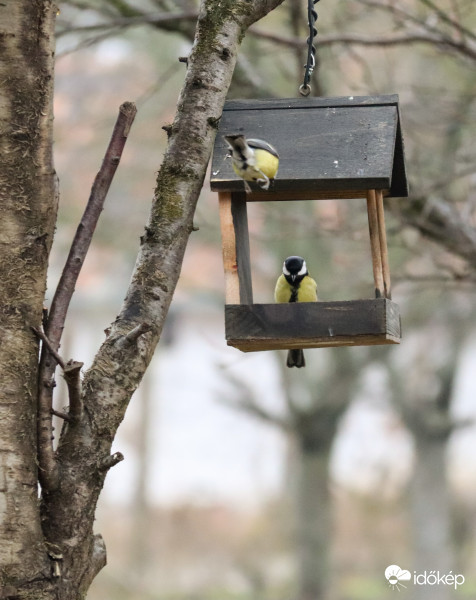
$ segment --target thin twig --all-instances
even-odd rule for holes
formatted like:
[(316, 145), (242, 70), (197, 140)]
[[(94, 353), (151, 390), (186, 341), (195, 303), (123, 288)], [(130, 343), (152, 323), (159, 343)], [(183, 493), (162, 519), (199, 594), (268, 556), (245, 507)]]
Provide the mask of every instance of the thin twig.
[(57, 38), (70, 33), (74, 33), (100, 31), (116, 28), (123, 28), (144, 25), (163, 25), (181, 23), (185, 21), (195, 21), (199, 14), (195, 9), (194, 11), (186, 11), (179, 13), (153, 14), (146, 14), (130, 17), (122, 17), (110, 20), (106, 22), (87, 26), (66, 26), (57, 33)]
[(133, 329), (124, 337), (124, 341), (131, 344), (137, 341), (140, 336), (147, 332), (151, 330), (151, 325), (147, 323), (143, 322), (138, 325)]
[[(419, 32), (414, 32), (382, 36), (368, 36), (357, 34), (348, 33), (336, 34), (321, 34), (319, 37), (319, 47), (323, 47), (340, 44), (374, 46), (380, 47), (422, 43), (440, 46), (448, 46), (472, 58), (476, 58), (476, 53), (472, 48), (461, 42), (440, 34)], [(249, 34), (259, 38), (292, 48), (304, 48), (306, 44), (302, 39), (270, 33), (257, 28), (249, 28)]]
[(128, 134), (136, 113), (136, 106), (132, 103), (126, 102), (121, 105), (114, 129), (100, 169), (95, 179), (87, 205), (77, 230), (65, 265), (53, 299), (45, 333), (49, 341), (49, 347), (43, 346), (39, 370), (38, 427), (38, 457), (41, 486), (48, 490), (55, 489), (58, 483), (58, 471), (52, 443), (53, 433), (51, 412), (53, 391), (51, 383), (53, 381), (56, 364), (50, 360), (51, 350), (58, 350), (68, 308), (99, 217), (104, 205), (105, 199), (122, 154)]
[(290, 425), (287, 420), (265, 409), (252, 399), (243, 397), (238, 400), (225, 397), (220, 398), (220, 402), (236, 410), (250, 414), (258, 418), (265, 423), (276, 426), (283, 431), (289, 431)]
[[(415, 14), (404, 9), (400, 6), (393, 4), (382, 3), (375, 0), (359, 0), (360, 4), (372, 7), (392, 13), (396, 18), (400, 18), (402, 23), (410, 22), (420, 27), (431, 35), (434, 34), (442, 39), (441, 43), (457, 50), (462, 54), (475, 60), (475, 50), (467, 44), (462, 32), (467, 30), (457, 23), (451, 20), (451, 25), (456, 28), (457, 32), (460, 33), (460, 39), (456, 40), (448, 36), (442, 28), (434, 25), (432, 21), (425, 18), (421, 18)], [(476, 37), (475, 34), (468, 30), (469, 36), (473, 41)], [(424, 4), (426, 0), (421, 0)], [(426, 2), (427, 6), (430, 3)]]
[(31, 327), (32, 330), (38, 338), (42, 340), (43, 344), (45, 345), (49, 352), (53, 357), (62, 369), (64, 370), (65, 366), (64, 360), (58, 353), (53, 346), (53, 345), (43, 331), (40, 330), (34, 327)]
[(419, 1), (428, 8), (433, 11), (437, 14), (439, 19), (449, 25), (457, 31), (462, 37), (467, 36), (476, 41), (476, 35), (469, 29), (465, 27), (459, 22), (450, 17), (446, 12), (442, 10), (430, 0), (421, 0)]
[(111, 183), (118, 166), (131, 126), (137, 112), (134, 103), (126, 102), (121, 105), (112, 136), (100, 169), (95, 179), (87, 205), (80, 223), (78, 227), (59, 282), (53, 298), (48, 321), (47, 335), (53, 344), (59, 344), (70, 301), (74, 292), (75, 286), (89, 247)]
[(107, 470), (111, 468), (120, 462), (124, 460), (124, 456), (121, 452), (117, 452), (113, 454), (108, 456), (100, 462), (98, 466), (99, 470)]
[(474, 287), (476, 279), (469, 274), (467, 275), (442, 275), (436, 274), (424, 276), (425, 275), (414, 275), (403, 273), (405, 274), (394, 276), (393, 278), (395, 285), (399, 284), (413, 283), (433, 285), (438, 285), (441, 290), (441, 285), (445, 283), (445, 287), (454, 287), (452, 286), (460, 287), (467, 285)]
[(54, 416), (56, 416), (68, 422), (72, 421), (71, 416), (63, 412), (55, 410), (56, 409), (51, 409), (51, 414)]
[(239, 395), (237, 399), (225, 396), (220, 397), (220, 402), (237, 410), (251, 414), (266, 423), (274, 425), (286, 432), (289, 428), (289, 423), (287, 419), (272, 412), (260, 405), (255, 399), (255, 394), (250, 385), (246, 383), (223, 365), (220, 365), (221, 370), (229, 383), (235, 388)]
[(406, 10), (399, 5), (392, 3), (393, 4), (384, 3), (378, 0), (357, 0), (362, 5), (381, 10), (391, 14), (398, 23), (405, 24), (405, 22), (410, 22), (427, 31), (431, 31), (440, 34), (441, 30), (434, 26), (426, 20)]

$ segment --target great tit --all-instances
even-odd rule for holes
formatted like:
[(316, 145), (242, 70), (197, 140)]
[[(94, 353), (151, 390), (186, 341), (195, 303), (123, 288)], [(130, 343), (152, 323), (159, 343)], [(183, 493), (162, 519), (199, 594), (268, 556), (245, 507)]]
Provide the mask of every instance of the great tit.
[[(317, 293), (317, 285), (315, 280), (310, 277), (307, 268), (306, 262), (302, 257), (296, 256), (291, 256), (286, 258), (283, 264), (283, 272), (277, 280), (275, 291), (275, 300), (277, 303), (298, 302), (313, 302), (318, 300)], [(304, 354), (302, 349), (289, 349), (287, 357), (287, 366), (300, 368), (305, 366)]]
[(229, 147), (229, 155), (232, 159), (232, 165), (235, 173), (245, 181), (245, 187), (247, 192), (252, 191), (247, 182), (254, 181), (264, 190), (268, 190), (270, 185), (270, 181), (275, 178), (278, 170), (279, 162), (279, 156), (276, 150), (271, 144), (259, 139), (248, 139), (241, 134), (223, 136)]

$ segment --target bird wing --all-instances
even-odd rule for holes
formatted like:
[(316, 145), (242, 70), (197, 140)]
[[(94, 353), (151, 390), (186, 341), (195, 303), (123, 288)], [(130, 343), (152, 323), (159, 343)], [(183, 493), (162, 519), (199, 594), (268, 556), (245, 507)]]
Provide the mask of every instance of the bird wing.
[(278, 303), (286, 303), (290, 301), (292, 291), (290, 286), (286, 279), (285, 279), (284, 275), (280, 275), (277, 281), (275, 289), (275, 301)]
[(279, 156), (277, 150), (270, 144), (269, 143), (259, 139), (247, 139), (247, 142), (250, 147), (254, 149), (260, 149), (265, 150), (269, 152), (278, 158), (279, 158)]
[(298, 289), (298, 302), (313, 302), (318, 300), (317, 293), (317, 285), (315, 280), (309, 276), (305, 276)]

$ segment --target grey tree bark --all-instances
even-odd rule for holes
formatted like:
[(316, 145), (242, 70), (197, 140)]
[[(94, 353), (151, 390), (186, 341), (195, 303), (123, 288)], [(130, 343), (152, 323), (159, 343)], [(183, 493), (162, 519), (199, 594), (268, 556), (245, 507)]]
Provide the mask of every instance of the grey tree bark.
[(332, 538), (332, 508), (330, 499), (328, 470), (329, 462), (329, 451), (315, 451), (304, 446), (300, 448), (297, 483), (296, 537), (297, 545), (299, 600), (320, 600), (326, 598), (329, 590), (330, 572), (330, 550)]
[(59, 476), (54, 486), (44, 486), (38, 503), (36, 411), (38, 364), (38, 341), (30, 327), (41, 328), (48, 256), (52, 241), (57, 207), (56, 181), (52, 161), (52, 112), (54, 44), (53, 34), (57, 7), (51, 0), (7, 0), (0, 4), (1, 95), (0, 104), (1, 155), (0, 159), (2, 231), (0, 235), (0, 268), (3, 341), (0, 350), (2, 385), (0, 405), (0, 597), (4, 599), (69, 600), (84, 598), (92, 581), (107, 559), (102, 537), (92, 532), (97, 501), (107, 472), (121, 457), (110, 455), (111, 444), (131, 396), (139, 384), (158, 341), (179, 275), (186, 244), (193, 227), (193, 214), (204, 179), (220, 115), (231, 80), (239, 45), (248, 27), (279, 5), (283, 0), (203, 0), (187, 72), (170, 135), (168, 148), (158, 175), (153, 204), (133, 276), (123, 307), (82, 383), (82, 412), (79, 418), (65, 422), (53, 461)]
[[(452, 327), (451, 336), (446, 337), (435, 353), (430, 346), (435, 336), (433, 329), (419, 334), (422, 342), (418, 351), (410, 357), (414, 376), (408, 376), (408, 370), (402, 370), (408, 377), (403, 377), (401, 372), (395, 372), (390, 368), (391, 386), (406, 425), (413, 435), (415, 442), (415, 466), (408, 497), (411, 526), (413, 557), (412, 570), (418, 573), (438, 571), (442, 574), (455, 573), (455, 558), (453, 501), (447, 475), (446, 454), (449, 437), (456, 428), (467, 425), (466, 421), (455, 421), (450, 410), (458, 361), (464, 337), (461, 325), (450, 320)], [(448, 600), (454, 597), (454, 588), (448, 585), (416, 585), (413, 596), (418, 600)], [(445, 347), (445, 352), (441, 353), (441, 347)]]
[[(410, 507), (414, 568), (419, 573), (434, 571), (450, 573), (455, 568), (455, 550), (453, 542), (453, 505), (447, 476), (446, 461), (447, 442), (454, 426), (449, 413), (450, 402), (455, 373), (455, 363), (444, 373), (440, 373), (440, 392), (431, 403), (404, 409), (406, 423), (414, 435), (416, 447), (415, 468), (410, 489)], [(454, 596), (454, 590), (447, 585), (429, 586), (416, 586), (415, 595), (416, 600), (448, 600)]]
[[(413, 569), (419, 573), (435, 571), (442, 573), (450, 573), (454, 568), (454, 549), (452, 541), (452, 504), (446, 477), (446, 447), (447, 435), (439, 436), (422, 435), (421, 433), (416, 439), (416, 455), (415, 470), (410, 492), (414, 557), (413, 562)], [(415, 587), (415, 600), (448, 600), (454, 596), (454, 590), (451, 586), (442, 585), (434, 586), (424, 585)]]
[(339, 348), (326, 350), (332, 355), (325, 374), (313, 381), (309, 388), (315, 389), (308, 407), (299, 406), (291, 391), (289, 396), (291, 417), (288, 427), (296, 441), (297, 448), (296, 507), (296, 529), (298, 600), (323, 600), (328, 597), (331, 585), (332, 566), (331, 561), (331, 552), (333, 533), (333, 518), (332, 501), (329, 490), (329, 457), (340, 419), (351, 402), (358, 366), (352, 354), (346, 349)]
[(2, 342), (0, 348), (1, 387), (0, 396), (0, 597), (17, 597), (17, 580), (23, 580), (25, 587), (35, 590), (37, 577), (50, 576), (50, 562), (42, 532), (37, 497), (36, 437), (36, 413), (38, 342), (29, 326), (41, 324), (48, 255), (52, 244), (57, 205), (56, 181), (52, 158), (52, 116), (55, 6), (51, 1), (19, 2), (8, 0), (0, 4), (0, 162), (0, 213), (2, 225), (0, 229), (0, 295)]

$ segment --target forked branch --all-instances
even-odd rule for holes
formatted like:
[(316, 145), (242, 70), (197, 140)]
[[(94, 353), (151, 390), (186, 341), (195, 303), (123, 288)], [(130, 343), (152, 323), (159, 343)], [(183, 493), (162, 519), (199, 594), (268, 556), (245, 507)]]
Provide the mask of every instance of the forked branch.
[(84, 363), (70, 359), (67, 363), (54, 348), (52, 344), (44, 332), (32, 326), (32, 330), (38, 338), (42, 340), (44, 346), (53, 357), (63, 371), (64, 377), (68, 388), (69, 404), (69, 414), (65, 414), (51, 409), (51, 414), (58, 416), (71, 423), (77, 423), (81, 419), (82, 413), (81, 386), (80, 371)]
[[(40, 482), (43, 488), (51, 490), (56, 488), (58, 481), (58, 471), (52, 443), (53, 434), (52, 423), (52, 402), (57, 353), (67, 313), (77, 280), (88, 250), (111, 183), (118, 166), (130, 128), (137, 112), (135, 105), (129, 101), (121, 105), (114, 129), (100, 169), (94, 181), (88, 202), (75, 236), (53, 299), (45, 329), (45, 336), (48, 341), (43, 344), (39, 372), (38, 425), (38, 455)], [(80, 367), (64, 372), (70, 395), (71, 418), (80, 418), (82, 410), (79, 400), (79, 388), (80, 384), (79, 373)]]

